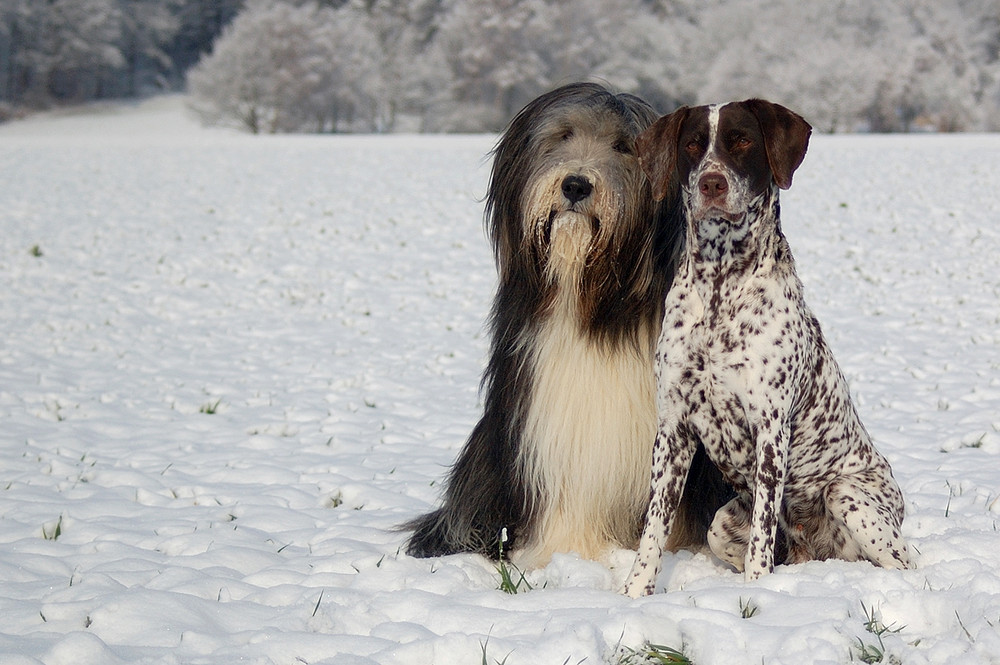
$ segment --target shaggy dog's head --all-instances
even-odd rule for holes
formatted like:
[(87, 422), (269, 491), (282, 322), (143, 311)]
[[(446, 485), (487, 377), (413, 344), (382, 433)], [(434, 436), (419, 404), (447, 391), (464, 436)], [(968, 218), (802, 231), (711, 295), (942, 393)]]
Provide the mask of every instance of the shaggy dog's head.
[[(550, 302), (557, 290), (572, 290), (578, 297), (583, 326), (601, 328), (612, 300), (645, 298), (653, 284), (657, 251), (672, 251), (676, 238), (667, 237), (676, 229), (665, 218), (673, 200), (655, 202), (636, 155), (635, 138), (658, 117), (650, 106), (635, 96), (613, 93), (595, 83), (576, 83), (546, 93), (529, 104), (514, 118), (496, 146), (487, 202), (487, 221), (494, 246), (502, 285), (511, 280), (524, 281), (527, 291), (545, 294)], [(659, 267), (669, 273), (669, 260)]]

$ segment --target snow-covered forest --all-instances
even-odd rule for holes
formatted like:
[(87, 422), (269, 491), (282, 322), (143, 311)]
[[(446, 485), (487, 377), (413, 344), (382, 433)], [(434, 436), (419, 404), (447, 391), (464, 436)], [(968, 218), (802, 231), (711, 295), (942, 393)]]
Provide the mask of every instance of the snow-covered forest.
[(25, 0), (0, 0), (0, 121), (20, 112), (62, 104), (102, 99), (137, 97), (181, 88), (184, 84), (184, 73), (207, 51), (220, 31), (243, 7), (243, 0)]
[(677, 105), (760, 95), (799, 109), (820, 131), (1000, 131), (1000, 4), (995, 0), (888, 0), (874, 4), (857, 0), (577, 0), (221, 0), (52, 0), (0, 0), (0, 113), (59, 102), (129, 96), (187, 86), (204, 121), (260, 132), (482, 131), (499, 129), (527, 100), (554, 86), (574, 79), (602, 79), (617, 88), (639, 94), (666, 112)]

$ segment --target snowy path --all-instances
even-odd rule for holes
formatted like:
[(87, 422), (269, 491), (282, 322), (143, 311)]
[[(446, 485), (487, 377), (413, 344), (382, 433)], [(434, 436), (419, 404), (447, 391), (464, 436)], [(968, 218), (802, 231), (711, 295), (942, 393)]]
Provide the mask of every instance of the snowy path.
[(490, 563), (471, 555), (417, 561), (398, 552), (406, 536), (392, 526), (432, 507), (441, 478), (477, 417), (484, 323), (495, 274), (480, 219), (491, 137), (255, 137), (199, 129), (186, 119), (177, 99), (40, 117), (0, 127), (0, 615), (0, 663), (158, 663), (461, 664), (482, 663), (616, 663), (647, 641), (680, 649), (696, 663), (848, 663), (879, 638), (865, 630), (865, 607), (895, 631), (882, 634), (887, 663), (1000, 663), (1000, 214), (1000, 136), (817, 137), (783, 204), (783, 219), (809, 298), (852, 386), (866, 425), (891, 461), (907, 499), (907, 533), (918, 568), (901, 573), (833, 561), (784, 568), (753, 584), (701, 555), (668, 557), (662, 580), (670, 592), (634, 602), (613, 592), (630, 565), (630, 552), (617, 552), (611, 567), (565, 555), (528, 577), (536, 590), (506, 596)]

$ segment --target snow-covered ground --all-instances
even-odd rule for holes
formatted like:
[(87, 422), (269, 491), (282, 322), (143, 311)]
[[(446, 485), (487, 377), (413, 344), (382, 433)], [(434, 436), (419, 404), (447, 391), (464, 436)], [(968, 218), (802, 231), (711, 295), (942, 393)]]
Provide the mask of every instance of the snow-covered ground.
[(752, 584), (704, 555), (668, 555), (661, 582), (666, 592), (635, 602), (615, 593), (631, 562), (631, 552), (618, 552), (605, 564), (560, 555), (515, 596), (502, 593), (494, 565), (472, 554), (420, 561), (400, 553), (406, 536), (393, 526), (433, 507), (444, 475), (478, 416), (478, 382), (487, 344), (482, 327), (494, 285), (494, 267), (480, 221), (491, 136), (255, 137), (196, 127), (176, 97), (135, 105), (40, 116), (0, 127), (0, 654), (0, 662), (61, 664), (174, 663), (519, 665), (641, 662), (635, 651), (650, 643), (676, 648), (698, 665), (875, 662), (917, 664), (1000, 663), (1000, 136), (817, 136), (783, 203), (783, 220), (808, 294), (852, 387), (865, 423), (893, 465), (907, 500), (906, 531), (917, 567), (904, 573), (833, 561), (786, 567)]

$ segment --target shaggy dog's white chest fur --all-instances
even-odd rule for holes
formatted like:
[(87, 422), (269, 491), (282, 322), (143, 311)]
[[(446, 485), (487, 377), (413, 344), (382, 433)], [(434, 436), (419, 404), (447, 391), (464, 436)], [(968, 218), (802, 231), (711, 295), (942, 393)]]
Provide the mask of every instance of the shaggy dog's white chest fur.
[[(581, 333), (573, 293), (554, 302), (554, 310), (535, 338), (533, 394), (523, 437), (522, 468), (533, 476), (531, 484), (552, 497), (542, 517), (534, 542), (527, 544), (522, 556), (533, 561), (545, 560), (555, 551), (574, 551), (593, 559), (604, 553), (610, 541), (627, 546), (634, 533), (635, 519), (645, 508), (645, 497), (631, 488), (642, 487), (647, 480), (655, 429), (655, 383), (650, 362), (651, 350), (642, 352), (629, 346), (606, 346)], [(603, 533), (593, 532), (596, 525)]]

